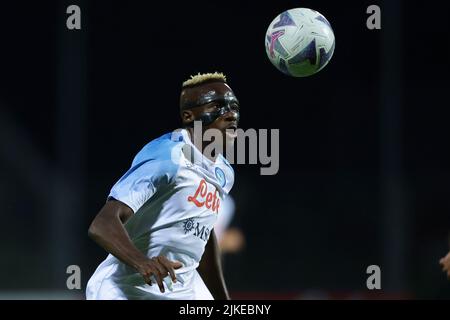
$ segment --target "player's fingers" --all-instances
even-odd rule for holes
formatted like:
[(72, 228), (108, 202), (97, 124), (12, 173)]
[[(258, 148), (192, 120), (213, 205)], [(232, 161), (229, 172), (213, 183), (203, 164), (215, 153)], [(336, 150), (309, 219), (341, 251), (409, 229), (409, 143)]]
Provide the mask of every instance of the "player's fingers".
[(159, 288), (162, 294), (163, 293), (165, 292), (164, 286), (162, 281), (162, 277), (158, 274), (156, 274), (158, 273), (154, 274), (154, 276), (158, 285)]
[(178, 269), (182, 267), (183, 266), (181, 262), (177, 261), (171, 261), (171, 264), (174, 269)]
[(151, 286), (152, 284), (151, 277), (151, 273), (146, 273), (142, 274), (143, 277), (145, 282)]
[(159, 260), (162, 265), (167, 269), (173, 282), (176, 282), (176, 276), (173, 268), (170, 261), (166, 259), (162, 258), (159, 259)]
[(157, 258), (154, 258), (153, 261), (155, 262), (154, 265), (157, 270), (162, 278), (166, 277), (168, 273), (168, 269), (167, 271), (166, 268)]
[(161, 292), (164, 293), (165, 291), (163, 283), (163, 278), (167, 275), (167, 271), (159, 261), (156, 257), (152, 258), (152, 259), (154, 263), (155, 271), (154, 276), (159, 287)]

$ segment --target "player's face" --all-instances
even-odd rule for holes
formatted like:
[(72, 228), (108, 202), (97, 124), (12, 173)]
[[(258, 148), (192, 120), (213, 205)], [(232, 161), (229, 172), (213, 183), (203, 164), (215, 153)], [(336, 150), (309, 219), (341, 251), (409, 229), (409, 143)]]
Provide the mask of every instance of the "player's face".
[(224, 143), (230, 143), (236, 138), (235, 131), (238, 127), (239, 115), (239, 103), (230, 87), (226, 84), (222, 83), (208, 83), (189, 92), (189, 97), (184, 97), (190, 101), (210, 101), (190, 109), (190, 111), (194, 120), (201, 120), (203, 124), (203, 130), (212, 129), (212, 128), (220, 130), (222, 132), (224, 139)]

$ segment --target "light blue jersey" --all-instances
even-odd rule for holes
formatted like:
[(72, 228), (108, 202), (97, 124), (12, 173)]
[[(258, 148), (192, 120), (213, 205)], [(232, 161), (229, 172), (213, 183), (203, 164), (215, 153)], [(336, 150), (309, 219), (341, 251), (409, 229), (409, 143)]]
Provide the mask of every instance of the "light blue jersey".
[(143, 277), (132, 268), (110, 255), (101, 263), (87, 284), (86, 299), (194, 299), (211, 297), (196, 271), (208, 240), (221, 209), (221, 204), (234, 184), (234, 172), (227, 160), (220, 154), (214, 162), (203, 156), (190, 140), (189, 134), (185, 129), (168, 133), (150, 142), (135, 156), (131, 167), (112, 188), (109, 197), (123, 202), (133, 210), (134, 214), (124, 225), (135, 246), (149, 257), (164, 255), (170, 260), (181, 262), (184, 266), (176, 271), (178, 282), (172, 284), (169, 276), (165, 278), (165, 282), (171, 289), (162, 294), (156, 285), (150, 286), (145, 283)]

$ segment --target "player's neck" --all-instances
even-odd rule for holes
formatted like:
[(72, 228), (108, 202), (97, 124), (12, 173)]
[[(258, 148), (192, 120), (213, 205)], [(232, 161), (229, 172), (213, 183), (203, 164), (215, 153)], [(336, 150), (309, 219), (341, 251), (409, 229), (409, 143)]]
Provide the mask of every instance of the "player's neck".
[[(186, 128), (187, 131), (189, 135), (189, 137), (193, 145), (207, 158), (213, 162), (215, 162), (218, 156), (218, 154), (217, 153), (213, 155), (207, 153), (205, 154), (204, 152), (205, 148), (213, 141), (207, 142), (206, 143), (203, 139), (203, 133), (201, 137), (195, 137), (198, 139), (194, 140), (194, 129), (192, 128)], [(199, 148), (197, 141), (200, 141), (201, 148)]]

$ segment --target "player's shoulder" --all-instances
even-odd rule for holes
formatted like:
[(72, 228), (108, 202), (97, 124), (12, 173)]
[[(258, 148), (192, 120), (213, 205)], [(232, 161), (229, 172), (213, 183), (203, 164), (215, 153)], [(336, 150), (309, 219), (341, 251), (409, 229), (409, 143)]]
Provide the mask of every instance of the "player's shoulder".
[(164, 166), (167, 171), (172, 171), (177, 169), (179, 165), (179, 159), (182, 147), (185, 143), (183, 135), (177, 131), (173, 131), (164, 134), (146, 144), (136, 155), (133, 160), (132, 166), (134, 166), (145, 163), (164, 163)]
[(221, 154), (220, 155), (221, 162), (225, 165), (223, 166), (227, 167), (230, 171), (230, 173), (234, 175), (234, 173), (235, 173), (233, 168), (227, 158), (225, 157)]

